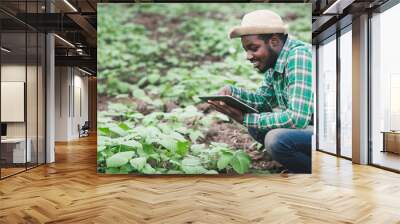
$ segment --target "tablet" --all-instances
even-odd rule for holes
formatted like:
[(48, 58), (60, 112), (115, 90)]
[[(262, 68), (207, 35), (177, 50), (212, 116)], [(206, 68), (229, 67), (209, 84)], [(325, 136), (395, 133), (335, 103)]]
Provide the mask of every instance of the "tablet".
[(215, 95), (213, 96), (200, 96), (199, 98), (203, 100), (204, 101), (212, 100), (213, 101), (222, 101), (226, 103), (228, 105), (232, 107), (240, 110), (244, 113), (259, 113), (259, 111), (249, 106), (243, 102), (238, 99), (228, 95)]

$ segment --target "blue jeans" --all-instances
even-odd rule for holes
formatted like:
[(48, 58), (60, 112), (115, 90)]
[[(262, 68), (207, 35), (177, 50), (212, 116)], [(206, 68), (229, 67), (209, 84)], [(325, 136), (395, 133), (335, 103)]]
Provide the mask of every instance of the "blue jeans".
[(296, 173), (311, 173), (311, 149), (313, 129), (310, 125), (307, 129), (290, 129), (282, 128), (267, 130), (261, 130), (253, 128), (248, 129), (250, 135), (257, 141), (264, 145), (266, 151), (270, 153), (273, 159), (283, 165), (287, 169), (291, 172)]

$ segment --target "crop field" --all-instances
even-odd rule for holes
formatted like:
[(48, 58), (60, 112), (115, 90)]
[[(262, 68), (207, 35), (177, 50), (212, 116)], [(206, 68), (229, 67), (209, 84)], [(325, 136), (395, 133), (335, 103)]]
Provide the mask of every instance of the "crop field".
[(97, 167), (98, 173), (125, 174), (241, 174), (247, 173), (266, 174), (277, 172), (276, 168), (266, 163), (271, 159), (263, 155), (261, 145), (255, 142), (248, 134), (246, 128), (210, 108), (208, 104), (200, 101), (198, 96), (216, 94), (219, 89), (226, 85), (234, 85), (254, 91), (261, 83), (264, 75), (256, 72), (250, 63), (246, 61), (240, 39), (228, 39), (228, 32), (234, 25), (239, 25), (242, 17), (245, 13), (258, 9), (270, 9), (280, 14), (289, 27), (290, 36), (307, 42), (311, 42), (311, 4), (98, 4), (98, 134)]

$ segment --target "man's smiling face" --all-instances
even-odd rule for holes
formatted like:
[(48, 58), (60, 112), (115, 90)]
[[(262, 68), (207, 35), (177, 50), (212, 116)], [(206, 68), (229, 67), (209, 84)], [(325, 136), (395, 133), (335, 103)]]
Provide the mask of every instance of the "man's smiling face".
[(260, 39), (258, 35), (247, 35), (241, 37), (242, 45), (246, 53), (246, 57), (260, 73), (264, 73), (266, 71), (270, 68), (273, 68), (277, 59), (278, 55), (276, 52), (274, 52), (270, 45), (270, 39), (266, 40)]

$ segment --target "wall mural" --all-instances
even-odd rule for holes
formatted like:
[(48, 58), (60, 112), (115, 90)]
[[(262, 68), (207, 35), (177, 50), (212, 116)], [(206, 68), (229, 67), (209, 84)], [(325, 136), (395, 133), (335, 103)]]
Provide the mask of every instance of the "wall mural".
[[(109, 174), (206, 174), (215, 175), (293, 173), (311, 173), (311, 143), (312, 127), (310, 122), (313, 111), (311, 33), (311, 4), (108, 4), (98, 4), (98, 131), (97, 172)], [(231, 99), (204, 101), (199, 96), (230, 95)], [(235, 100), (257, 109), (259, 113), (242, 111), (238, 104), (232, 105)]]

